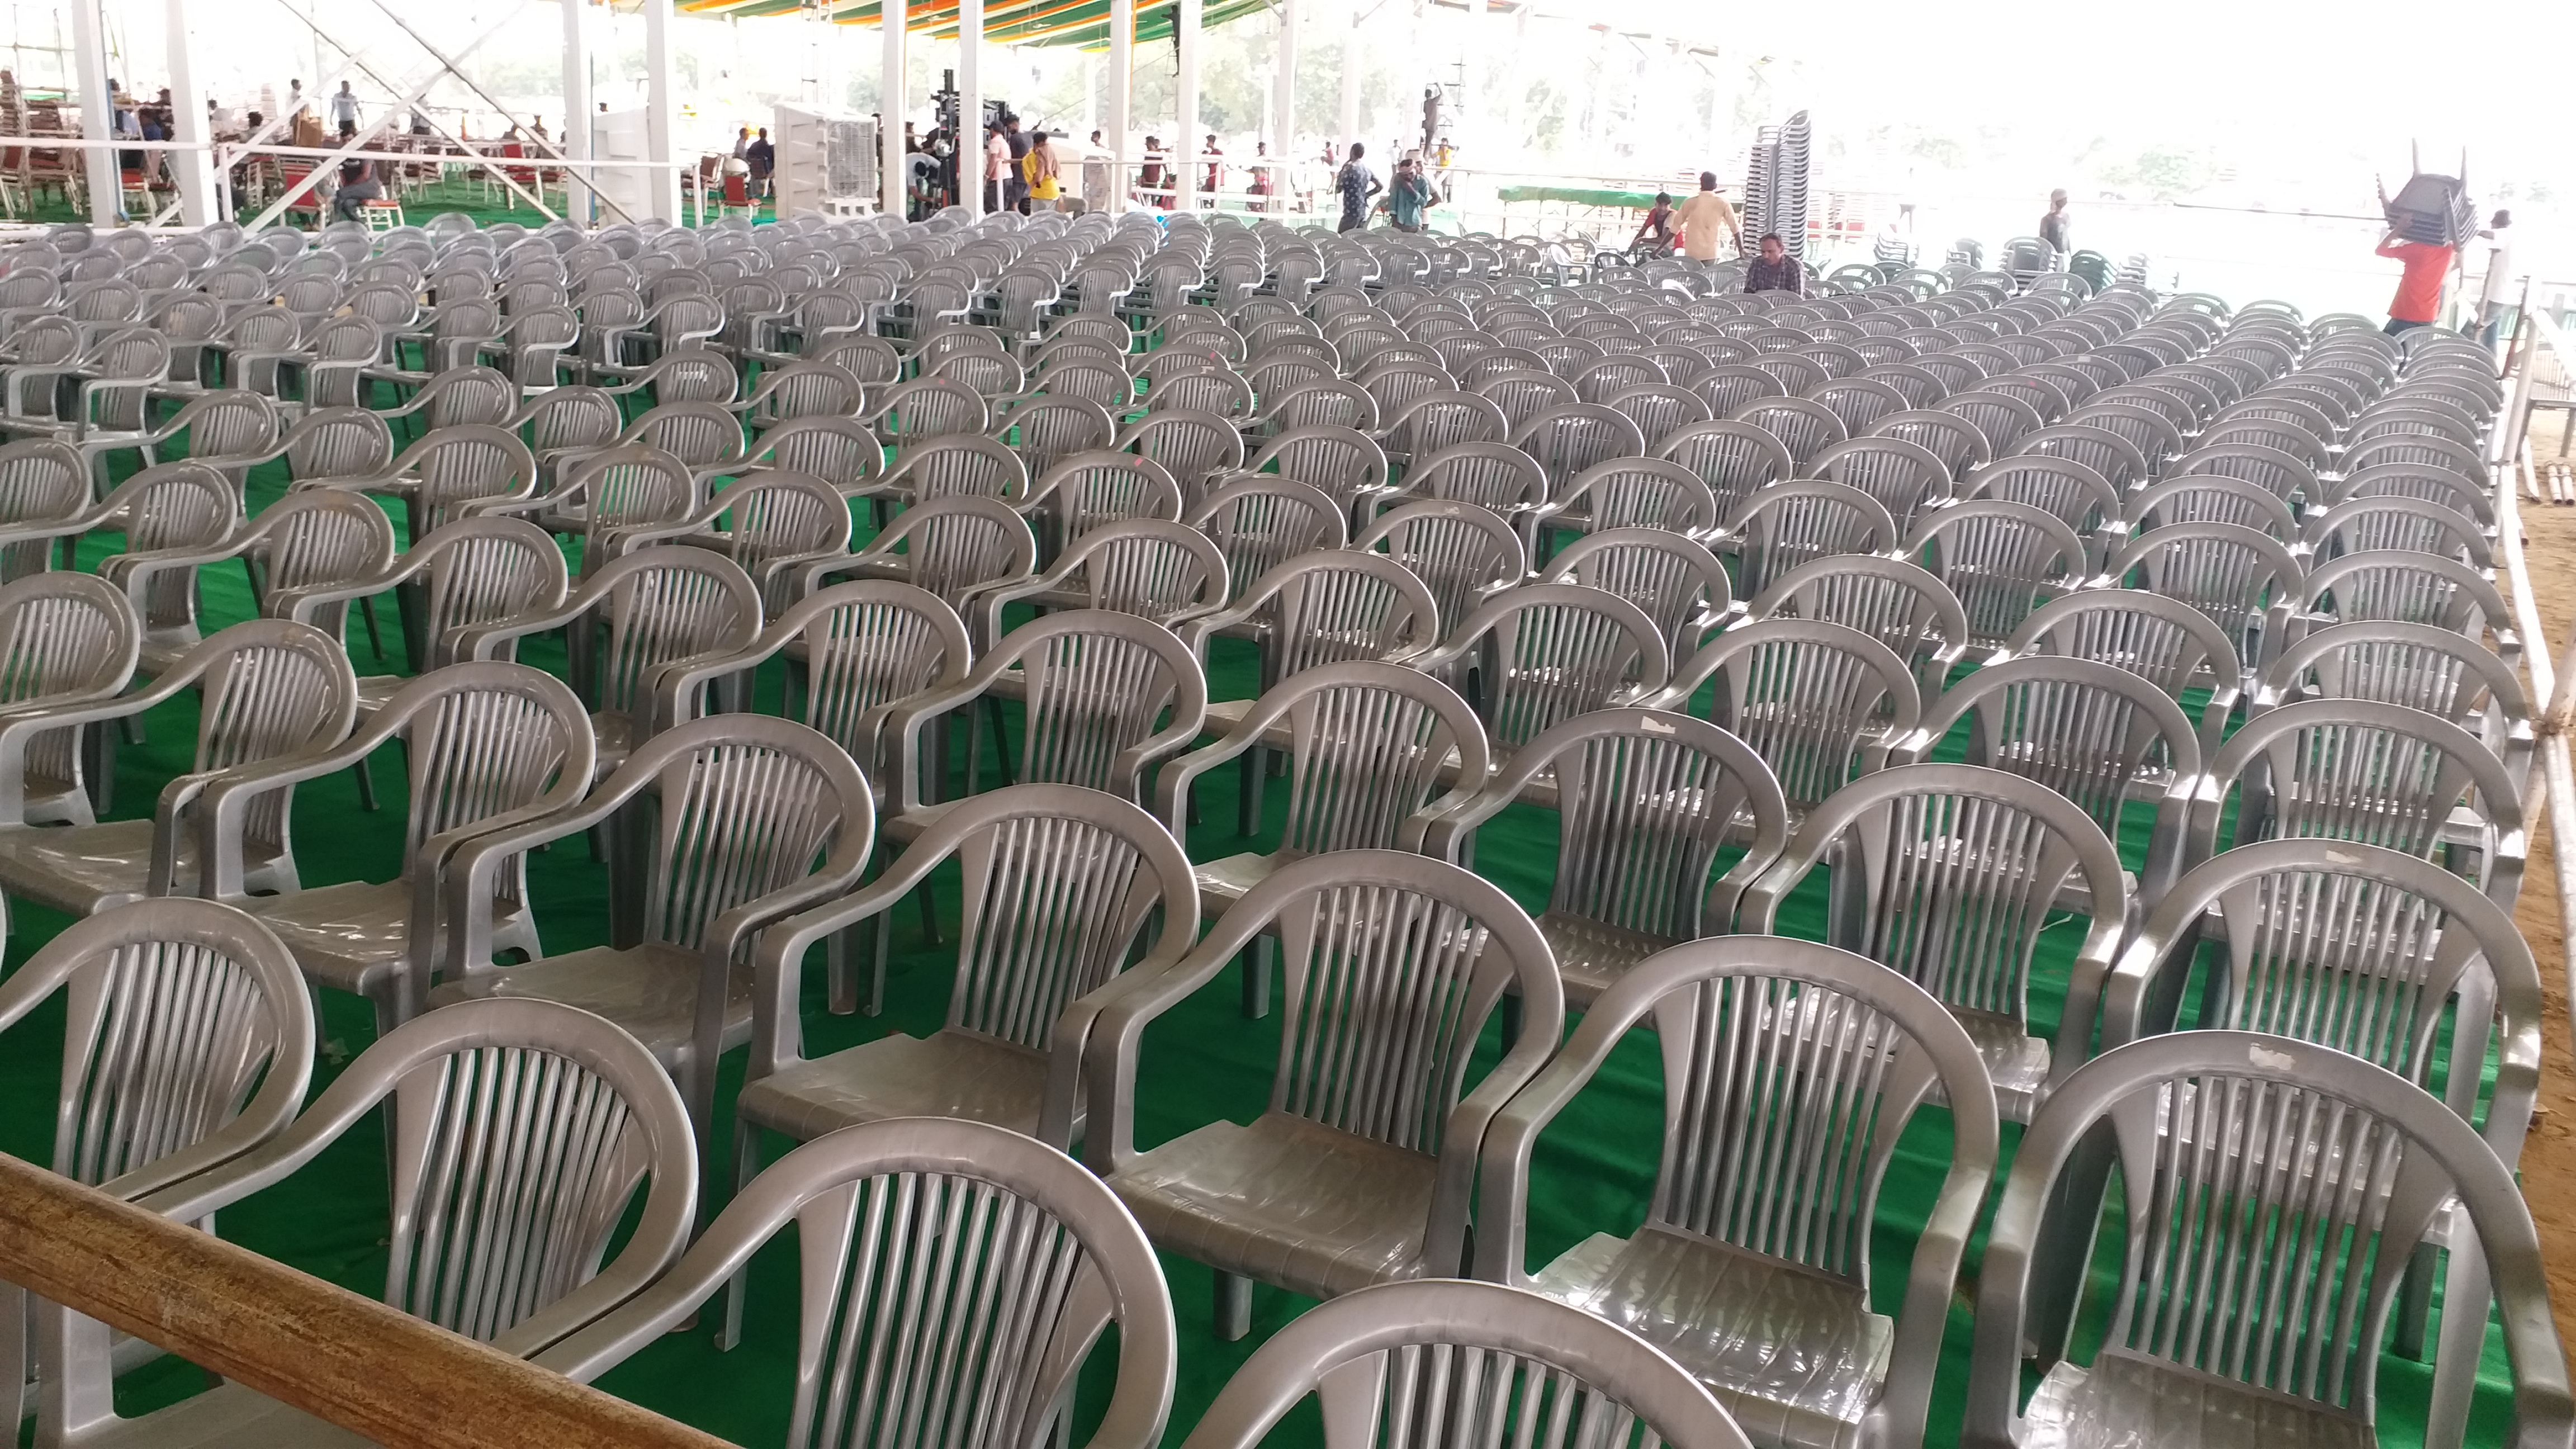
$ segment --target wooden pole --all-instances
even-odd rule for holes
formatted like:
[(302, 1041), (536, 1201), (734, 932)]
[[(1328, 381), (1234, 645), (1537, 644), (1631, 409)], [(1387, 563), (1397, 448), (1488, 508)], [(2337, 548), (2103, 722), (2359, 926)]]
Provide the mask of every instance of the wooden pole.
[(721, 1449), (722, 1441), (250, 1252), (5, 1155), (0, 1155), (0, 1276), (293, 1407), (397, 1449)]

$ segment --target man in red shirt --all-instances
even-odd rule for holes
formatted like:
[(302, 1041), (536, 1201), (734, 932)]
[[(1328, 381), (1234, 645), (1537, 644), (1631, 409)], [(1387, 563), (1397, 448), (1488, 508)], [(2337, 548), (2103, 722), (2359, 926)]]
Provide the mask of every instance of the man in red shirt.
[(2443, 288), (2453, 262), (2454, 247), (2399, 239), (2392, 231), (2377, 248), (2377, 255), (2399, 260), (2403, 267), (2402, 277), (2389, 309), (2390, 319), (2383, 330), (2391, 336), (2435, 322), (2438, 316)]

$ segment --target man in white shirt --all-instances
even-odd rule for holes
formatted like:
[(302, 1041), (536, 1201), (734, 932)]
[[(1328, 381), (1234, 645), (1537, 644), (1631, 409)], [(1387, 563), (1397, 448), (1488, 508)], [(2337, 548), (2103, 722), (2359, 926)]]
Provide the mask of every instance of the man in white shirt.
[(2486, 235), (2489, 244), (2486, 270), (2481, 292), (2480, 319), (2482, 340), (2491, 349), (2498, 343), (2504, 313), (2516, 305), (2510, 211), (2494, 211)]
[[(1722, 255), (1740, 253), (1742, 246), (1740, 224), (1734, 210), (1717, 191), (1717, 178), (1713, 172), (1702, 172), (1699, 178), (1699, 191), (1677, 209), (1674, 220), (1682, 230), (1684, 257), (1710, 269)], [(1721, 254), (1719, 240), (1722, 231), (1728, 239), (1731, 250)]]
[(353, 137), (357, 131), (359, 118), (358, 102), (352, 91), (350, 82), (343, 81), (338, 92), (330, 98), (331, 117), (343, 140)]

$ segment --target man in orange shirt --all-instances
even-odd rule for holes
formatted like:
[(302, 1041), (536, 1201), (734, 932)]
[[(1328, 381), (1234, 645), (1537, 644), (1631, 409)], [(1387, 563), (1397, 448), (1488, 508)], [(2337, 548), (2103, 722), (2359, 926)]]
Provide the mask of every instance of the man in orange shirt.
[(2437, 321), (2444, 286), (2456, 252), (2452, 246), (2402, 240), (2392, 231), (2377, 248), (2377, 255), (2400, 260), (2404, 270), (2389, 310), (2390, 318), (2383, 331), (2392, 336)]

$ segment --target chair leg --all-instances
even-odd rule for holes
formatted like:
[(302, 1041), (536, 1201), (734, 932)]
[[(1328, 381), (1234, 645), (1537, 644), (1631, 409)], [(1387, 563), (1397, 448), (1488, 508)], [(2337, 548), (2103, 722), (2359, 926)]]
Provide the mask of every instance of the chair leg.
[(371, 765), (369, 759), (361, 758), (352, 766), (357, 792), (362, 809), (373, 813), (380, 808), (372, 778)]
[(1245, 1276), (1217, 1270), (1214, 1275), (1213, 1316), (1215, 1334), (1223, 1342), (1239, 1342), (1249, 1334), (1251, 1283)]
[(1503, 996), (1498, 1005), (1502, 1050), (1507, 1054), (1518, 1041), (1523, 1031), (1525, 1015), (1523, 998), (1515, 991), (1510, 991)]
[(1267, 776), (1266, 756), (1269, 752), (1262, 746), (1254, 745), (1245, 752), (1240, 763), (1239, 803), (1237, 835), (1249, 837), (1257, 834), (1262, 823), (1264, 790)]
[(1002, 785), (1014, 783), (1013, 768), (1007, 752), (1007, 734), (1000, 700), (988, 696), (983, 703), (992, 728), (996, 769)]
[[(723, 1315), (716, 1337), (716, 1346), (723, 1352), (737, 1347), (741, 1338), (747, 1283), (747, 1267), (736, 1272), (727, 1282)], [(734, 1134), (736, 1167), (733, 1195), (738, 1196), (757, 1175), (760, 1165), (761, 1129), (737, 1117)]]
[(1257, 936), (1242, 955), (1241, 1012), (1246, 1019), (1261, 1019), (1269, 1013), (1271, 1001), (1273, 938), (1266, 933)]
[[(926, 876), (913, 893), (918, 905), (924, 937), (928, 944), (935, 947), (940, 944), (936, 897), (932, 883)], [(883, 963), (879, 964), (880, 992), (882, 983)]]
[(2442, 1318), (2433, 1359), (2433, 1379), (2423, 1442), (2426, 1449), (2462, 1449), (2480, 1357), (2486, 1340), (2493, 1294), (2483, 1250), (2463, 1213), (2454, 1213), (2453, 1243), (2449, 1251)]
[(360, 599), (361, 613), (369, 640), (372, 653), (380, 660), (386, 657), (372, 595)]

